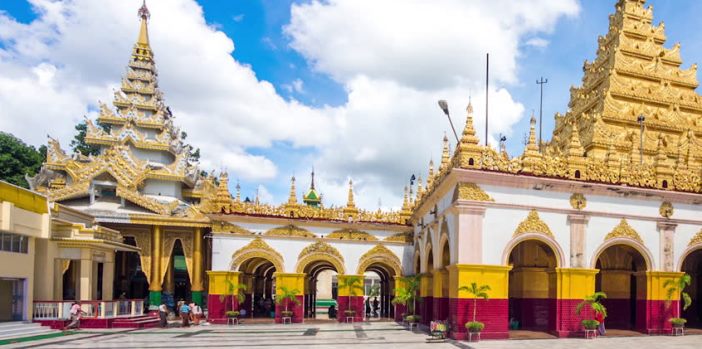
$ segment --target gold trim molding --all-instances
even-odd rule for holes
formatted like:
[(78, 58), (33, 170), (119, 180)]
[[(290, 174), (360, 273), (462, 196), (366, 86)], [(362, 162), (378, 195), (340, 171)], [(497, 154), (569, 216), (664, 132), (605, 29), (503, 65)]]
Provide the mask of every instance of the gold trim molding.
[(323, 241), (320, 240), (304, 248), (299, 255), (296, 270), (297, 273), (305, 273), (305, 269), (310, 263), (322, 261), (328, 262), (336, 269), (335, 271), (339, 274), (345, 274), (344, 260), (342, 255), (337, 249)]
[(401, 260), (389, 249), (381, 244), (378, 244), (361, 256), (356, 274), (363, 275), (367, 269), (369, 267), (374, 264), (379, 264), (391, 268), (395, 273), (395, 277), (402, 276)]
[(314, 238), (318, 237), (313, 233), (303, 228), (291, 224), (285, 226), (277, 227), (267, 231), (262, 235), (269, 236), (297, 237)]
[(513, 237), (528, 233), (540, 233), (552, 238), (554, 237), (552, 231), (548, 226), (539, 216), (537, 211), (532, 209), (529, 213), (526, 219), (520, 222), (518, 226), (513, 234)]
[(643, 241), (638, 233), (630, 226), (625, 218), (622, 218), (619, 224), (609, 233), (605, 237), (605, 241), (616, 238), (626, 238), (634, 240), (640, 243), (643, 243)]
[(378, 240), (376, 237), (364, 231), (353, 229), (345, 228), (347, 229), (342, 229), (334, 231), (325, 237), (329, 239), (350, 240), (377, 241)]
[(250, 243), (234, 252), (230, 266), (230, 270), (237, 271), (243, 262), (253, 258), (261, 258), (271, 262), (274, 266), (277, 272), (284, 272), (284, 260), (281, 254), (271, 247), (260, 237), (255, 237)]

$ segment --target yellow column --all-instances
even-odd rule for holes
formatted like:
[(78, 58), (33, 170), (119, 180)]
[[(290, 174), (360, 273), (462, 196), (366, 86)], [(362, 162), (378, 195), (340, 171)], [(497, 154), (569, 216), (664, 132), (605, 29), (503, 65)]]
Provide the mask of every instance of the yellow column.
[(149, 301), (150, 309), (156, 309), (161, 303), (162, 278), (160, 266), (162, 241), (163, 238), (162, 233), (162, 227), (156, 225), (152, 227), (151, 247), (152, 247), (150, 259), (151, 259), (151, 279), (149, 285)]
[(79, 300), (93, 300), (93, 291), (94, 285), (97, 281), (97, 278), (94, 277), (94, 263), (88, 256), (87, 259), (80, 259), (79, 288)]
[(575, 268), (557, 268), (556, 271), (557, 299), (572, 300), (582, 301), (586, 296), (592, 295), (595, 291), (595, 278), (599, 270), (595, 269)]
[(202, 245), (203, 235), (202, 228), (197, 227), (194, 231), (193, 248), (193, 271), (191, 287), (193, 303), (202, 304), (203, 281), (202, 279), (203, 263), (203, 258)]
[(172, 295), (174, 292), (175, 283), (174, 278), (174, 265), (173, 258), (170, 258), (167, 263), (168, 263), (168, 266), (166, 270), (162, 287), (164, 292)]

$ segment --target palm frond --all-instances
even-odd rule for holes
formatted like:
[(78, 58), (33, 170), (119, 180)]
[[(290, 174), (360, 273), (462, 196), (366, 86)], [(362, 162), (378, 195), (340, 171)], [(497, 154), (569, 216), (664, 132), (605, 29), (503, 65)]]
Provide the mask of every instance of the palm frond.
[(692, 300), (689, 294), (685, 292), (682, 292), (683, 304), (683, 311), (686, 310), (687, 310), (687, 308), (691, 306)]

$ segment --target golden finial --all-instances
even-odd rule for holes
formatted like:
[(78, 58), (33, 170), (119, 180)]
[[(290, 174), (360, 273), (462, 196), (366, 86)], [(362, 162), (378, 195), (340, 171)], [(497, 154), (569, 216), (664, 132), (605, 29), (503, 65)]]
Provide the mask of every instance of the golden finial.
[(530, 122), (530, 131), (528, 140), (527, 149), (529, 151), (537, 151), (538, 153), (538, 146), (536, 143), (536, 120), (533, 110), (531, 115)]
[(448, 138), (445, 132), (443, 139), (443, 145), (442, 158), (440, 167), (440, 171), (445, 169), (448, 166), (450, 158), (450, 147)]
[(144, 0), (142, 5), (138, 12), (138, 14), (141, 19), (141, 25), (137, 41), (133, 49), (132, 57), (134, 60), (151, 61), (153, 58), (153, 54), (150, 47), (148, 31), (148, 25), (147, 23), (150, 17), (150, 13), (148, 9)]
[(354, 196), (353, 191), (353, 184), (352, 180), (349, 180), (349, 185), (348, 192), (347, 203), (346, 207), (349, 208), (355, 208)]
[(466, 123), (463, 132), (461, 143), (477, 145), (479, 143), (479, 139), (476, 137), (476, 133), (474, 129), (473, 120), (473, 107), (471, 102), (469, 100), (466, 110)]
[(408, 210), (409, 208), (409, 190), (408, 186), (405, 186), (404, 189), (404, 196), (403, 201), (402, 210)]
[(423, 194), (423, 188), (421, 175), (419, 175), (417, 181), (417, 190), (416, 199), (418, 202), (421, 198)]
[(215, 200), (218, 213), (223, 211), (228, 213), (231, 209), (231, 195), (229, 191), (228, 184), (228, 175), (226, 171), (221, 171), (219, 178), (219, 183), (217, 188)]
[(430, 159), (429, 166), (429, 170), (427, 180), (427, 189), (428, 189), (432, 186), (434, 179), (435, 175), (434, 170), (434, 164), (433, 159)]
[(296, 191), (295, 182), (295, 178), (293, 175), (291, 178), (291, 184), (288, 202), (288, 204), (297, 204)]
[(576, 120), (573, 120), (571, 130), (571, 136), (570, 143), (568, 149), (568, 156), (576, 156), (580, 157), (584, 155), (584, 150), (580, 142), (580, 140), (577, 122)]

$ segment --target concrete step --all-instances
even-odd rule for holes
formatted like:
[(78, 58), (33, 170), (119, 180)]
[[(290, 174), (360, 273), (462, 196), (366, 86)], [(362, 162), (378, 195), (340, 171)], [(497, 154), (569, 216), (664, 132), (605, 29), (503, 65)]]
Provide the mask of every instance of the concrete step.
[(51, 333), (58, 332), (47, 327), (43, 327), (38, 323), (34, 323), (15, 322), (11, 323), (4, 323), (0, 325), (0, 340), (7, 339), (26, 337)]

